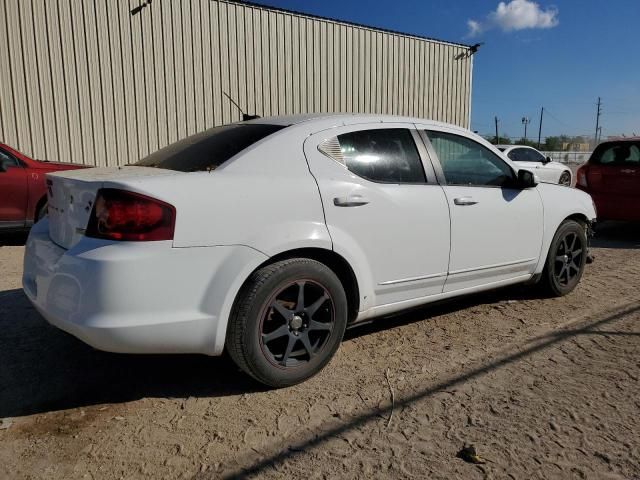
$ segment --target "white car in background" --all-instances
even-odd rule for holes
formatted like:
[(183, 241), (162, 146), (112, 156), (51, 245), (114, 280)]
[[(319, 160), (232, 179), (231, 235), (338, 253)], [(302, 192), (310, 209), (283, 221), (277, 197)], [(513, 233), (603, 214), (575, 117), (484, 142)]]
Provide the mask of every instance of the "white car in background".
[(553, 295), (566, 295), (578, 285), (587, 259), (587, 232), (596, 215), (590, 196), (581, 191), (536, 182), (535, 175), (504, 158), (490, 143), (465, 129), (421, 119), (388, 116), (319, 114), (302, 116), (265, 118), (209, 129), (156, 152), (134, 166), (78, 170), (47, 175), (49, 214), (32, 229), (25, 248), (23, 290), (40, 313), (51, 323), (99, 349), (127, 353), (199, 353), (219, 356), (225, 349), (244, 371), (265, 384), (278, 387), (299, 383), (322, 369), (334, 354), (348, 325), (443, 299), (518, 283), (540, 283)]
[(537, 175), (541, 182), (558, 184), (568, 186), (572, 186), (572, 171), (566, 166), (561, 163), (553, 161), (534, 148), (523, 145), (497, 145), (497, 148), (502, 151), (505, 155), (519, 166), (533, 171)]

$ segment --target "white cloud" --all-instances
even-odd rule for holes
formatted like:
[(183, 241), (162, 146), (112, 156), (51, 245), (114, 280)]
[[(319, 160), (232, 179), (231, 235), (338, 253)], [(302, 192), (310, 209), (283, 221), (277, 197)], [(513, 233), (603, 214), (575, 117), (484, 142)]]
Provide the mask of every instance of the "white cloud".
[(558, 15), (558, 9), (554, 7), (550, 7), (544, 10), (536, 2), (529, 0), (512, 0), (507, 3), (502, 1), (497, 6), (496, 10), (488, 14), (484, 20), (480, 21), (471, 19), (466, 22), (469, 29), (468, 36), (472, 37), (493, 28), (499, 28), (506, 32), (510, 31), (528, 29), (546, 29), (555, 27), (559, 24)]

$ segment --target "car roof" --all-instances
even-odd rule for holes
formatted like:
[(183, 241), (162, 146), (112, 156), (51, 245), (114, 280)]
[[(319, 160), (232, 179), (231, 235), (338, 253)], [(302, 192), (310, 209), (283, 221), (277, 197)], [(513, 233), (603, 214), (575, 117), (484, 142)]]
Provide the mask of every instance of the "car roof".
[(469, 132), (469, 130), (459, 126), (455, 125), (423, 118), (402, 116), (375, 114), (343, 113), (306, 113), (308, 114), (286, 115), (262, 117), (246, 121), (241, 123), (252, 123), (291, 126), (303, 124), (323, 124), (329, 121), (333, 121), (339, 124), (346, 125), (363, 122), (375, 122), (416, 123), (430, 125), (436, 127), (452, 128), (460, 131)]
[(640, 137), (638, 136), (634, 136), (636, 137), (623, 137), (609, 138), (601, 142), (600, 144), (616, 143), (625, 142), (635, 143), (640, 142)]

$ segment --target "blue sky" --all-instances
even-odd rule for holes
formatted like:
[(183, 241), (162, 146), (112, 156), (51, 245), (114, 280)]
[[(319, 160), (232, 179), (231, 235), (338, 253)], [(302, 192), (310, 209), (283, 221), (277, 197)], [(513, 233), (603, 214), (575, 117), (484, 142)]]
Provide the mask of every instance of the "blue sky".
[(544, 105), (543, 137), (565, 133), (571, 135), (595, 135), (596, 98), (602, 97), (601, 136), (640, 133), (640, 0), (558, 0), (554, 2), (543, 0), (428, 0), (397, 0), (393, 2), (378, 0), (258, 0), (258, 3), (419, 35), (468, 44), (486, 42), (474, 59), (472, 113), (472, 128), (484, 134), (494, 132), (493, 119), (496, 114), (500, 118), (500, 133), (520, 138), (523, 133), (521, 117), (531, 117), (527, 137), (537, 136), (540, 107)]

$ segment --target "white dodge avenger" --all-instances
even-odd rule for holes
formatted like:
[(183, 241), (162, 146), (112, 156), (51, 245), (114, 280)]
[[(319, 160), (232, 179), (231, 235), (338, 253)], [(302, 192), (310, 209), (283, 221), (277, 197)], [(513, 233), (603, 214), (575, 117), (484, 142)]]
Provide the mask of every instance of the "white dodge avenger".
[(597, 216), (590, 197), (581, 191), (542, 183), (528, 170), (520, 170), (486, 141), (464, 129), (423, 119), (385, 116), (324, 114), (260, 119), (213, 128), (166, 147), (132, 166), (75, 170), (47, 175), (49, 215), (32, 228), (26, 247), (23, 284), (27, 296), (46, 320), (100, 350), (129, 353), (199, 353), (219, 356), (225, 348), (242, 370), (267, 385), (279, 387), (299, 383), (324, 368), (336, 351), (348, 325), (442, 299), (518, 283), (541, 284), (551, 295), (566, 295), (576, 287), (586, 266), (589, 228)]

